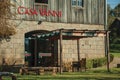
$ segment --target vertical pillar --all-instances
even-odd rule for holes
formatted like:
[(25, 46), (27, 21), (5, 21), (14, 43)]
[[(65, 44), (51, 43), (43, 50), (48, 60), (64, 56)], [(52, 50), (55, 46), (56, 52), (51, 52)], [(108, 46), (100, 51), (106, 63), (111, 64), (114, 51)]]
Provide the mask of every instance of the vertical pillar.
[(109, 48), (109, 32), (106, 32), (106, 52), (107, 56), (106, 54), (107, 60), (107, 71), (110, 72), (109, 63), (110, 63), (110, 59)]
[(78, 61), (80, 61), (80, 48), (79, 43), (79, 39), (77, 39), (77, 47), (78, 57)]
[(63, 65), (61, 64), (63, 64), (62, 59), (62, 47), (63, 49), (62, 45), (63, 47), (62, 41), (63, 37), (62, 34), (62, 30), (60, 30), (60, 74), (62, 74), (63, 70), (62, 69)]
[(35, 34), (35, 43), (34, 47), (35, 45), (34, 52), (34, 65), (36, 68), (37, 64), (37, 36)]
[(81, 66), (80, 59), (80, 48), (79, 43), (79, 39), (77, 39), (77, 46), (78, 58), (78, 65), (77, 69), (79, 72), (80, 68), (80, 64)]

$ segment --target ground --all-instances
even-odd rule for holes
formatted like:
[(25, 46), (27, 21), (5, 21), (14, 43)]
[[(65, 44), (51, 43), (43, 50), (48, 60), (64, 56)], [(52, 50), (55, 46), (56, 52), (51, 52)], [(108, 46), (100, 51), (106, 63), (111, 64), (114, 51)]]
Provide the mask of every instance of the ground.
[[(22, 75), (17, 74), (17, 80), (47, 80), (45, 79), (50, 80), (120, 80), (120, 73), (119, 75), (120, 71), (120, 68), (119, 70), (115, 68), (110, 71), (112, 72), (109, 73), (105, 70), (107, 69), (102, 69), (98, 68), (100, 69), (97, 68), (96, 70), (89, 70), (85, 72), (81, 72), (67, 73), (63, 73), (61, 76), (60, 74), (54, 75), (48, 75), (50, 74), (39, 76), (41, 75), (26, 75), (20, 76)], [(11, 79), (5, 78), (5, 80), (9, 80)]]
[[(55, 75), (48, 74), (42, 75), (34, 75), (36, 74), (30, 75), (22, 75), (16, 74), (17, 78), (17, 80), (120, 80), (120, 68), (116, 68), (116, 66), (120, 61), (120, 56), (119, 56), (120, 54), (113, 54), (115, 57), (112, 63), (110, 63), (110, 72), (107, 72), (107, 70), (106, 66), (101, 67), (97, 68), (89, 69), (85, 72), (86, 71), (80, 72), (73, 72), (67, 73), (69, 72), (64, 72), (61, 76), (59, 73)], [(10, 78), (6, 77), (4, 77), (4, 80), (11, 80)]]

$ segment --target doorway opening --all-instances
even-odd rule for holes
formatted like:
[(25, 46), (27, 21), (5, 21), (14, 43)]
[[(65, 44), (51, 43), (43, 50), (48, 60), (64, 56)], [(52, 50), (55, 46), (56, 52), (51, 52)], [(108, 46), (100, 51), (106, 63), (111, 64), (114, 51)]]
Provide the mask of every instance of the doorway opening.
[(25, 34), (25, 64), (30, 67), (43, 66), (43, 67), (54, 66), (54, 62), (57, 56), (55, 53), (54, 45), (56, 45), (55, 41), (56, 42), (57, 41), (47, 39), (39, 38), (38, 40), (37, 35), (39, 34), (43, 34), (48, 32), (50, 31), (41, 30), (37, 30), (39, 31), (32, 31)]

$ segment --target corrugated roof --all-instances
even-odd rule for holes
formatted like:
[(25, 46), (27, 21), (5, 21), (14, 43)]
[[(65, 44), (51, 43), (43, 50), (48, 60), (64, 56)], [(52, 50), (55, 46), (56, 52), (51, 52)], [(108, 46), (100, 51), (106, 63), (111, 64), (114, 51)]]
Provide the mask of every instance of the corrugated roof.
[[(80, 38), (83, 37), (81, 38), (90, 37), (94, 37), (101, 36), (105, 36), (106, 31), (102, 30), (78, 30), (72, 29), (74, 30), (70, 29), (62, 29), (62, 34), (64, 39), (70, 38), (75, 39), (73, 38), (77, 39), (75, 38)], [(60, 31), (61, 30), (56, 30), (46, 33), (42, 34), (38, 34), (37, 37), (39, 39), (43, 39), (41, 38), (47, 39), (51, 38), (58, 37), (57, 39), (59, 39)]]

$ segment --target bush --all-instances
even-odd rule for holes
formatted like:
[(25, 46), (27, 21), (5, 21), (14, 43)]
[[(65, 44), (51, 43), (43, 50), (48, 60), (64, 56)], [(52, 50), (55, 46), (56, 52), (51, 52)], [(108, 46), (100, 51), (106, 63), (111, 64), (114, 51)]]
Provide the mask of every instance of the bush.
[(0, 64), (0, 73), (2, 70), (2, 66)]
[(110, 54), (110, 62), (112, 62), (114, 58), (114, 55)]
[(107, 59), (106, 57), (103, 58), (93, 59), (87, 60), (86, 65), (87, 68), (94, 68), (102, 66), (106, 64), (107, 62), (106, 63)]
[[(91, 59), (87, 60), (86, 63), (86, 67), (87, 69), (92, 68), (94, 68), (103, 66), (107, 64), (107, 57), (105, 57), (103, 58)], [(110, 55), (110, 62), (112, 62), (114, 58), (114, 57), (111, 53)]]
[(93, 63), (92, 59), (88, 60), (86, 60), (86, 68), (89, 69), (93, 67), (92, 65)]
[(110, 44), (110, 52), (120, 52), (120, 44)]

